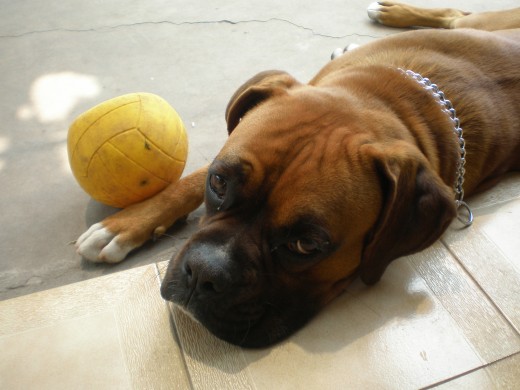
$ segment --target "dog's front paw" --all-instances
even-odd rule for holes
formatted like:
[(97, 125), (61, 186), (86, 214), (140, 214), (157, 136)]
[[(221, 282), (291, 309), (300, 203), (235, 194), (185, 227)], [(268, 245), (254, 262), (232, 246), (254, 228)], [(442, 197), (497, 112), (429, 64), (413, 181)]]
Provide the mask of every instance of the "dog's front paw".
[(78, 254), (91, 261), (96, 262), (117, 263), (122, 261), (131, 250), (138, 246), (127, 242), (125, 243), (118, 234), (113, 233), (100, 222), (93, 225), (84, 233), (79, 237), (75, 244), (76, 248)]

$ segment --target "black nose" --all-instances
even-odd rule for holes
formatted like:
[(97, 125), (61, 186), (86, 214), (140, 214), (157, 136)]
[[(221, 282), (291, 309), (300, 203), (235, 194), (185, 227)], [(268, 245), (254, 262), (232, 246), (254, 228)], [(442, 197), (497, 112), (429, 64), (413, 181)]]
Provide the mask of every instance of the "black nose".
[(209, 259), (202, 256), (193, 256), (187, 259), (184, 264), (184, 271), (188, 287), (195, 290), (200, 294), (218, 294), (226, 291), (229, 284), (229, 274), (222, 265), (220, 259), (215, 258), (213, 254)]
[(197, 244), (191, 245), (176, 258), (171, 261), (161, 287), (161, 294), (164, 299), (180, 303), (184, 302), (191, 297), (205, 298), (209, 298), (220, 295), (229, 291), (233, 283), (233, 278), (232, 273), (233, 265), (232, 256), (228, 253), (230, 246), (225, 244), (204, 243), (202, 244)]

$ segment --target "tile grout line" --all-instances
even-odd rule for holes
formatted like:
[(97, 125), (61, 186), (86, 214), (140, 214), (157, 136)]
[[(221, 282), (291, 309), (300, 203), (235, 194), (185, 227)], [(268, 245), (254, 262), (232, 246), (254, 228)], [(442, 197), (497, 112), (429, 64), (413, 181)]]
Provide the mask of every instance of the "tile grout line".
[(420, 388), (420, 390), (428, 390), (450, 382), (457, 379), (478, 371), (489, 367), (495, 364), (518, 355), (520, 357), (520, 351), (517, 351), (500, 358), (493, 361), (466, 371), (449, 378), (440, 381), (430, 385)]
[[(191, 390), (195, 388), (192, 380), (191, 375), (185, 356), (185, 352), (181, 342), (180, 337), (178, 333), (173, 311), (171, 310), (171, 306), (168, 302), (164, 301), (164, 304), (167, 306), (169, 315), (170, 323), (175, 341), (179, 347), (181, 353), (182, 359), (182, 363), (186, 372), (189, 385)], [(158, 263), (153, 263), (157, 281), (160, 287), (162, 282)]]
[(444, 240), (445, 239), (441, 238), (441, 243), (462, 268), (469, 278), (475, 283), (478, 288), (486, 298), (504, 319), (519, 337), (520, 337), (520, 329), (517, 328), (503, 311), (491, 297), (481, 285), (469, 271), (459, 257), (450, 247)]

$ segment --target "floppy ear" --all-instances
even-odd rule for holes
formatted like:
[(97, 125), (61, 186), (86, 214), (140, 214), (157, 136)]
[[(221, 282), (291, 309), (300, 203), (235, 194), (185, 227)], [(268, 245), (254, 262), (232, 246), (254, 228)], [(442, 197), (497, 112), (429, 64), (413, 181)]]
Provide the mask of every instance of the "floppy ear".
[(238, 124), (243, 116), (252, 108), (269, 97), (286, 92), (286, 90), (300, 83), (286, 72), (274, 70), (270, 70), (258, 74), (245, 83), (234, 93), (229, 102), (226, 109), (226, 117), (228, 132), (230, 134)]
[(456, 215), (455, 196), (453, 191), (431, 168), (428, 162), (420, 151), (403, 143), (395, 145), (384, 150), (372, 150), (375, 159), (376, 167), (381, 178), (383, 197), (383, 207), (375, 227), (367, 239), (359, 270), (362, 281), (367, 284), (374, 284), (380, 279), (389, 263), (399, 257), (411, 254), (424, 249), (435, 242), (442, 234)]

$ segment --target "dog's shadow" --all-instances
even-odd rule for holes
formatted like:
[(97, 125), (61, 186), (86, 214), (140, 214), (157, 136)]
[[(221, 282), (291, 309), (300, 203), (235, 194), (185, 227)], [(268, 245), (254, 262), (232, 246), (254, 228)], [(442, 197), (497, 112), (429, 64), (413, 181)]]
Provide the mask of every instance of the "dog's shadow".
[(334, 353), (345, 348), (369, 335), (376, 335), (397, 324), (402, 325), (410, 319), (426, 315), (433, 309), (433, 303), (426, 292), (416, 288), (418, 275), (414, 273), (412, 267), (404, 261), (391, 266), (380, 282), (373, 286), (366, 286), (357, 278), (345, 292), (329, 305), (322, 310), (307, 326), (293, 336), (289, 342), (310, 353), (323, 354)]

